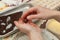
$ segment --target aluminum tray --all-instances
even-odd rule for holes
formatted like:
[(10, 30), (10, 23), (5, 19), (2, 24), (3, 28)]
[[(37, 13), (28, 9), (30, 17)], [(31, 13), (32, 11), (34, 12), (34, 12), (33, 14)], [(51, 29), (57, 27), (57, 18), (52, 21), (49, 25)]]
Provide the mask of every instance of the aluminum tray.
[[(18, 12), (23, 11), (24, 12), (30, 8), (31, 7), (33, 6), (30, 4), (23, 4), (11, 10), (1, 13), (0, 14), (0, 18), (1, 16), (5, 16)], [(0, 37), (6, 37), (18, 31), (18, 30), (15, 26), (14, 30), (13, 30), (10, 32), (4, 35), (0, 35)]]

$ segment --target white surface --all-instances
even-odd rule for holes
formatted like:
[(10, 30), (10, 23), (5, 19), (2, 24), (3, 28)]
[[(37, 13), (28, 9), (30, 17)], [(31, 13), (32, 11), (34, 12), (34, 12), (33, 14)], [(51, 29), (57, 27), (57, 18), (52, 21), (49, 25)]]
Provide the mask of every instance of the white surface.
[(59, 40), (57, 37), (50, 32), (45, 29), (43, 31), (43, 37), (47, 40)]
[[(42, 34), (44, 40), (60, 40), (58, 38), (51, 33), (45, 29), (43, 29)], [(25, 34), (18, 32), (12, 37), (12, 39), (10, 40), (28, 40), (28, 38)]]

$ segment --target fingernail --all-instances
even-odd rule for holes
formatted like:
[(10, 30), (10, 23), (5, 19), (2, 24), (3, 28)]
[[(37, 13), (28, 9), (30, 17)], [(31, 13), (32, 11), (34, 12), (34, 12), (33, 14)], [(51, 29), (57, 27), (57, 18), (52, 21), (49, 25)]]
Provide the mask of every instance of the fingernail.
[(30, 16), (28, 16), (27, 19), (30, 19)]
[(17, 22), (18, 21), (14, 21), (15, 25)]

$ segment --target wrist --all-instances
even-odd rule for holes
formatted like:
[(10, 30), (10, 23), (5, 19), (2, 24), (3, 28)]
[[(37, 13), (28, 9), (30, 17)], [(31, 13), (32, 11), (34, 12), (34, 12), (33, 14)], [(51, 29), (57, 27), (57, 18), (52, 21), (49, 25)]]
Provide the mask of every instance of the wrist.
[(58, 11), (55, 12), (55, 17), (59, 17), (60, 16), (60, 12)]
[(56, 11), (55, 14), (54, 19), (55, 19), (60, 22), (60, 12), (58, 11)]
[(29, 38), (33, 40), (38, 40), (36, 39), (40, 40), (44, 40), (43, 39), (42, 35), (40, 31), (31, 31), (28, 35)]

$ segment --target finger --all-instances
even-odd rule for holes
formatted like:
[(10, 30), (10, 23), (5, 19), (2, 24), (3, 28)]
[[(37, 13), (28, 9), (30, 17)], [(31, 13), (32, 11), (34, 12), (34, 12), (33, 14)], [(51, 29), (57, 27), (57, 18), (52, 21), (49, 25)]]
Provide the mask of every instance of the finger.
[(26, 17), (28, 18), (26, 19), (30, 20), (35, 19), (39, 19), (41, 17), (38, 15), (31, 15)]
[(23, 24), (18, 22), (19, 21), (14, 21), (14, 23), (19, 30), (21, 30), (23, 28)]
[(17, 26), (19, 26), (19, 23), (16, 21), (14, 21), (14, 24)]
[(30, 26), (31, 25), (41, 31), (40, 27), (32, 22), (30, 22)]
[(22, 18), (24, 18), (32, 12), (38, 10), (34, 7), (31, 8), (27, 11), (24, 13), (23, 14), (21, 17)]
[(22, 18), (21, 17), (18, 21), (18, 22), (23, 24), (24, 23)]

